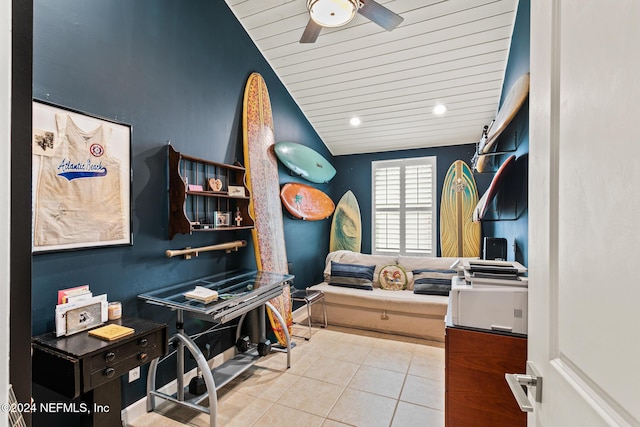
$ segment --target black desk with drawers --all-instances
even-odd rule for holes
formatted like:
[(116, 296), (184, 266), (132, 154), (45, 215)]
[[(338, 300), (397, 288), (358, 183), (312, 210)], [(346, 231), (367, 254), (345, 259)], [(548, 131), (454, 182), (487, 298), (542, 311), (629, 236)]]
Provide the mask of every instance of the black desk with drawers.
[[(52, 332), (37, 336), (32, 339), (32, 376), (34, 382), (67, 398), (72, 399), (80, 398), (79, 406), (61, 409), (81, 411), (81, 426), (96, 426), (112, 427), (121, 425), (121, 386), (119, 378), (133, 368), (143, 365), (167, 353), (167, 329), (166, 325), (135, 318), (124, 318), (107, 323), (115, 323), (134, 328), (135, 334), (112, 341), (107, 341), (89, 336), (87, 330), (67, 337), (58, 337)], [(37, 406), (47, 402), (36, 402)]]

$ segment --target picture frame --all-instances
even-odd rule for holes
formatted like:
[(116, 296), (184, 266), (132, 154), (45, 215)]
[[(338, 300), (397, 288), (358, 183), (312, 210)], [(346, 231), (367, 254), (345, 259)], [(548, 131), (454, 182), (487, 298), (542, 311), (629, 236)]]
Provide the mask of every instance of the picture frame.
[(214, 227), (229, 227), (231, 224), (231, 212), (225, 211), (214, 211)]
[(208, 181), (210, 191), (217, 192), (222, 192), (223, 186), (222, 180), (218, 178), (209, 178)]
[(242, 186), (233, 186), (229, 185), (228, 188), (228, 193), (229, 197), (244, 197), (246, 196), (245, 192), (245, 188)]
[(32, 175), (33, 185), (32, 196), (32, 253), (39, 253), (133, 244), (131, 205), (132, 191), (132, 163), (131, 158), (132, 126), (40, 100), (33, 100)]

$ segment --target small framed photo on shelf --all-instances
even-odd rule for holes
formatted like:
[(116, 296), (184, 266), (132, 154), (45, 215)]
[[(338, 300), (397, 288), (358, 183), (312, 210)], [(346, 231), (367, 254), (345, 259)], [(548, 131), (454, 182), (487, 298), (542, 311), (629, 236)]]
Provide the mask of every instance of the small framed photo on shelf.
[(231, 212), (219, 211), (215, 211), (214, 214), (214, 227), (229, 227), (231, 224)]
[(245, 190), (243, 186), (230, 186), (232, 185), (228, 186), (228, 195), (231, 197), (245, 197)]

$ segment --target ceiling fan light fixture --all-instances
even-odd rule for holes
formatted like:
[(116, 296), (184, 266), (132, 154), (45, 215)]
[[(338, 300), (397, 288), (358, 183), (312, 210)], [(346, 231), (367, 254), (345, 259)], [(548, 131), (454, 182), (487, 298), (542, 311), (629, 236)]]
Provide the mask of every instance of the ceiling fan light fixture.
[(338, 27), (348, 24), (355, 16), (360, 6), (359, 0), (307, 0), (307, 6), (312, 20), (324, 27)]

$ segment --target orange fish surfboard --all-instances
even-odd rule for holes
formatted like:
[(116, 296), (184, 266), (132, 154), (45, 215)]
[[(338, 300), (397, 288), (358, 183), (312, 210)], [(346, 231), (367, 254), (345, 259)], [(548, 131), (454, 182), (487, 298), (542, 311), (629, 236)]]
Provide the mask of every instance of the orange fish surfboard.
[(281, 188), (280, 196), (283, 204), (287, 210), (294, 218), (312, 221), (322, 220), (327, 218), (334, 213), (335, 205), (329, 196), (320, 190), (308, 185), (300, 183), (287, 183)]
[[(246, 170), (246, 183), (251, 195), (249, 212), (255, 223), (252, 232), (256, 262), (259, 270), (284, 274), (288, 273), (282, 211), (279, 194), (279, 184), (277, 160), (273, 149), (274, 141), (274, 129), (269, 94), (261, 74), (253, 73), (249, 76), (245, 89), (243, 105), (243, 139), (244, 159)], [(284, 319), (290, 334), (293, 323), (289, 287), (284, 285), (282, 295), (270, 301)], [(272, 328), (280, 344), (286, 345), (286, 338), (282, 327), (270, 310), (267, 310)]]

